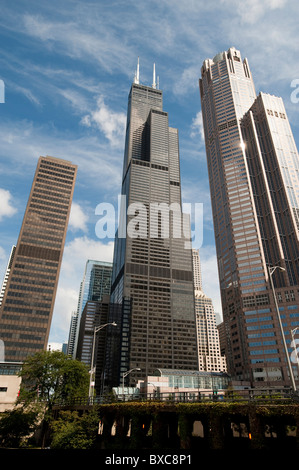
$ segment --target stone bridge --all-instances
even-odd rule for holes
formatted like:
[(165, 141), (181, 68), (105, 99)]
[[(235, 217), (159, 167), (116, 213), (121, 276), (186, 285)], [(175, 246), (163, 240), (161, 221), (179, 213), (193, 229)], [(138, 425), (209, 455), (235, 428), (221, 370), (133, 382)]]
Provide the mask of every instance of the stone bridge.
[[(299, 407), (298, 403), (286, 402), (268, 403), (264, 401), (260, 403), (215, 402), (203, 403), (130, 402), (95, 405), (99, 416), (99, 447), (103, 449), (194, 449), (201, 450), (252, 449), (299, 450)], [(69, 409), (76, 410), (82, 413), (87, 412), (92, 406), (55, 406), (54, 413), (57, 418), (60, 410)]]

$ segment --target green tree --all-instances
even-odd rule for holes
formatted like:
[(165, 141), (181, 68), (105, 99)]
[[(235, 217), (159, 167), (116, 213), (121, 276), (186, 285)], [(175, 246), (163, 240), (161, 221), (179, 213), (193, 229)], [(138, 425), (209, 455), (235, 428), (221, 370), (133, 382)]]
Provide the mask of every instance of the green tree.
[(63, 400), (69, 402), (78, 398), (88, 397), (89, 375), (86, 365), (79, 361), (70, 358), (60, 351), (41, 351), (27, 358), (22, 367), (20, 374), (22, 378), (21, 387), (18, 401), (23, 403), (42, 402), (47, 404), (48, 409), (51, 409), (54, 403)]
[(34, 430), (36, 426), (37, 422), (38, 414), (34, 411), (25, 412), (22, 408), (14, 408), (16, 409), (6, 411), (0, 414), (0, 447), (5, 447), (16, 448), (22, 445), (24, 439), (30, 435)]
[(99, 417), (95, 408), (91, 410), (84, 412), (81, 417), (76, 411), (62, 411), (59, 416), (59, 418), (51, 423), (51, 429), (52, 433), (51, 444), (51, 449), (90, 449), (95, 447), (99, 423)]
[(63, 401), (69, 403), (79, 398), (84, 398), (88, 397), (89, 375), (86, 365), (77, 360), (73, 360), (60, 351), (41, 351), (27, 358), (22, 367), (20, 374), (22, 379), (20, 391), (17, 404), (22, 404), (24, 408), (29, 408), (29, 410), (38, 410), (40, 419), (43, 423), (42, 428), (42, 440), (44, 445), (49, 426), (52, 416), (52, 409), (54, 404)]

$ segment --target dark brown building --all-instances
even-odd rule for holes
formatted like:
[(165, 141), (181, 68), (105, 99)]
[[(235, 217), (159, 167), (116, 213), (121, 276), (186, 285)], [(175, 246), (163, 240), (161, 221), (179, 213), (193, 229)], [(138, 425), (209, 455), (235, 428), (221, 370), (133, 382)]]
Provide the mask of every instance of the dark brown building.
[(47, 345), (60, 270), (75, 182), (77, 167), (70, 162), (51, 157), (40, 157), (34, 178), (21, 229), (2, 304), (0, 310), (0, 339), (4, 348), (4, 358), (6, 362), (24, 361), (27, 356), (41, 350), (46, 349)]

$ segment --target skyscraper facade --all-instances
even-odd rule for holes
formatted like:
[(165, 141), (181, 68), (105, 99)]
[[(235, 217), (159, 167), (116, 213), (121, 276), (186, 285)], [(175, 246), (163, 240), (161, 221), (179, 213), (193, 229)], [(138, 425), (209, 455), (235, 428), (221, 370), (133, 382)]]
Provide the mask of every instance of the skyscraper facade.
[(5, 354), (5, 361), (24, 361), (27, 356), (41, 350), (46, 349), (51, 323), (61, 263), (72, 200), (77, 169), (75, 165), (67, 161), (50, 157), (40, 157), (35, 174), (30, 194), (22, 224), (0, 311), (0, 339), (4, 342)]
[(82, 316), (85, 306), (88, 301), (101, 301), (104, 295), (110, 295), (112, 268), (112, 263), (103, 261), (91, 260), (87, 260), (84, 275), (80, 287), (77, 310), (76, 315), (72, 316), (70, 327), (68, 353), (72, 355), (75, 359), (77, 352), (80, 324), (83, 329), (82, 322)]
[(78, 328), (78, 320), (79, 316), (77, 311), (73, 311), (71, 315), (71, 319), (70, 323), (69, 334), (67, 345), (67, 347), (66, 354), (72, 357), (75, 357), (75, 344), (76, 332)]
[(221, 354), (220, 347), (219, 334), (216, 322), (216, 317), (212, 300), (203, 292), (202, 285), (201, 262), (200, 264), (199, 250), (192, 249), (194, 284), (195, 308), (197, 335), (198, 357), (199, 370), (204, 371), (222, 372), (226, 371), (226, 358)]
[(215, 236), (227, 350), (228, 369), (235, 379), (248, 380), (254, 385), (291, 385), (293, 375), (297, 375), (297, 368), (288, 367), (289, 358), (292, 352), (292, 329), (299, 325), (298, 218), (299, 199), (298, 154), (283, 104), (280, 98), (261, 93), (257, 97), (247, 58), (242, 61), (240, 52), (233, 47), (203, 62), (200, 89)]
[(192, 257), (190, 245), (190, 222), (182, 213), (178, 133), (177, 129), (169, 127), (167, 112), (163, 111), (162, 91), (156, 88), (155, 79), (152, 87), (140, 85), (138, 75), (129, 92), (126, 135), (123, 170), (122, 195), (124, 217), (116, 235), (113, 266), (111, 297), (110, 320), (116, 322), (118, 326), (111, 333), (110, 351), (114, 356), (107, 359), (107, 379), (114, 385), (121, 383), (123, 375), (127, 370), (135, 370), (125, 378), (125, 383), (133, 384), (136, 379), (152, 374), (155, 369), (161, 367), (177, 369), (197, 369), (196, 338), (192, 267)]

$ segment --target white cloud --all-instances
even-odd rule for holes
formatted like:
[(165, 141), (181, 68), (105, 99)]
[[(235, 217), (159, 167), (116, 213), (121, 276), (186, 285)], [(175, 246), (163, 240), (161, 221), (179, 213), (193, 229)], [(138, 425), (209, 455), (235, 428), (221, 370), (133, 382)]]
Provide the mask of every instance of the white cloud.
[(49, 342), (67, 342), (72, 311), (76, 311), (77, 307), (80, 284), (83, 278), (86, 262), (89, 259), (112, 262), (113, 256), (113, 251), (114, 243), (112, 242), (105, 244), (100, 241), (91, 239), (86, 236), (75, 238), (65, 246), (56, 298), (53, 317), (50, 334)]
[(115, 112), (109, 109), (108, 105), (105, 105), (103, 97), (100, 97), (97, 101), (97, 109), (89, 114), (82, 118), (81, 123), (87, 126), (94, 124), (103, 132), (105, 136), (109, 141), (112, 146), (119, 147), (124, 145), (124, 139), (126, 120), (126, 114), (119, 112)]
[(99, 15), (98, 9), (82, 3), (77, 8), (73, 8), (70, 12), (69, 8), (63, 8), (63, 5), (59, 4), (59, 17), (51, 17), (27, 13), (21, 16), (19, 28), (22, 25), (24, 32), (34, 38), (36, 38), (51, 50), (55, 49), (55, 53), (65, 55), (75, 59), (81, 59), (85, 61), (90, 61), (94, 64), (99, 64), (102, 69), (111, 72), (112, 69), (118, 69), (127, 70), (128, 58), (130, 55), (130, 46), (124, 41), (120, 41), (117, 32), (115, 32), (116, 25), (121, 26), (113, 14), (113, 18), (102, 13)]
[(196, 135), (200, 135), (200, 137), (203, 144), (204, 142), (204, 133), (203, 122), (202, 113), (200, 110), (196, 115), (196, 116), (197, 117), (193, 118), (191, 126), (191, 134), (190, 134), (192, 138), (198, 136)]
[(207, 296), (211, 298), (212, 300), (215, 312), (219, 313), (222, 318), (222, 309), (220, 292), (218, 272), (216, 251), (214, 246), (204, 245), (199, 248), (199, 252), (201, 264), (202, 280), (203, 290)]
[(0, 246), (0, 260), (6, 260), (6, 254), (4, 249)]
[(82, 230), (83, 232), (87, 232), (87, 227), (88, 217), (79, 204), (75, 202), (73, 202), (71, 208), (69, 223), (69, 228), (74, 231), (78, 230)]
[(0, 267), (0, 287), (1, 287), (3, 279), (4, 279), (6, 265), (5, 264), (8, 260), (4, 249), (0, 245), (0, 262), (1, 260)]
[(114, 243), (110, 242), (106, 244), (100, 241), (83, 236), (74, 238), (71, 242), (67, 243), (64, 250), (61, 272), (64, 284), (74, 288), (74, 282), (79, 279), (78, 286), (79, 286), (83, 276), (86, 262), (88, 259), (92, 259), (102, 261), (112, 261)]
[(190, 89), (194, 89), (198, 87), (199, 69), (198, 64), (196, 64), (186, 68), (182, 73), (180, 77), (175, 83), (173, 89), (174, 94), (178, 95), (182, 95), (187, 93), (190, 92)]
[[(1, 147), (0, 152), (1, 166), (0, 171), (10, 177), (15, 173), (19, 175), (26, 175), (30, 172), (34, 173), (38, 157), (45, 154), (71, 161), (78, 166), (77, 184), (79, 180), (90, 188), (100, 189), (106, 193), (111, 189), (115, 194), (115, 188), (120, 188), (121, 184), (122, 156), (116, 148), (110, 146), (96, 135), (65, 134), (54, 129), (50, 126), (41, 126), (32, 122), (15, 120), (14, 122), (7, 121), (2, 123), (0, 129), (0, 135)], [(109, 150), (109, 159), (107, 157)]]
[(247, 23), (253, 24), (259, 20), (266, 14), (268, 14), (271, 10), (275, 10), (283, 8), (286, 4), (286, 0), (243, 0), (243, 2), (229, 0), (225, 0), (221, 3), (225, 3), (234, 9), (240, 16), (242, 22)]
[(7, 190), (0, 188), (0, 221), (5, 217), (10, 217), (14, 215), (17, 211), (17, 210), (12, 204), (12, 197), (11, 193)]

